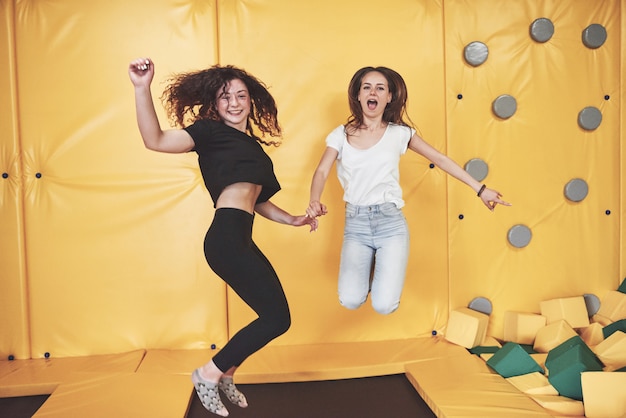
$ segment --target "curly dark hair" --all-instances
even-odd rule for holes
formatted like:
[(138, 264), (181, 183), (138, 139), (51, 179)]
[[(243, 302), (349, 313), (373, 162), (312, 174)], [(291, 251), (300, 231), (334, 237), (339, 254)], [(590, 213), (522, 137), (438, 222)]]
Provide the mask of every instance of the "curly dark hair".
[(215, 65), (206, 70), (176, 74), (170, 78), (161, 98), (169, 118), (174, 126), (185, 127), (199, 120), (206, 119), (222, 121), (217, 111), (216, 99), (219, 91), (225, 91), (228, 83), (235, 79), (241, 80), (247, 87), (251, 101), (250, 118), (262, 135), (258, 136), (254, 133), (252, 124), (248, 121), (246, 131), (256, 140), (266, 145), (280, 146), (281, 140), (263, 140), (266, 135), (280, 138), (282, 131), (277, 118), (278, 112), (275, 101), (264, 83), (244, 70), (231, 65), (222, 66)]
[(392, 96), (391, 102), (387, 104), (382, 117), (384, 122), (413, 127), (414, 125), (406, 111), (406, 103), (408, 99), (408, 95), (406, 83), (400, 74), (389, 68), (381, 66), (376, 67), (368, 66), (360, 69), (354, 74), (349, 84), (348, 91), (348, 97), (351, 114), (346, 125), (358, 130), (363, 127), (363, 112), (358, 97), (362, 82), (365, 75), (371, 72), (379, 72), (386, 78), (389, 90)]

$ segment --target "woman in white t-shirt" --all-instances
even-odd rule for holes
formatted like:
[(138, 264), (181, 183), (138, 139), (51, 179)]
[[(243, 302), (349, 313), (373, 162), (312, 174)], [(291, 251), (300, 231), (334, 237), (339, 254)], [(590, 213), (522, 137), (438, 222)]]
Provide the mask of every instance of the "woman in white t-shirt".
[(404, 283), (409, 251), (409, 234), (406, 220), (401, 209), (404, 205), (399, 179), (399, 159), (408, 149), (417, 152), (446, 172), (471, 187), (490, 211), (498, 204), (511, 206), (501, 199), (501, 194), (476, 180), (456, 163), (424, 141), (404, 119), (410, 120), (406, 114), (407, 88), (401, 75), (386, 67), (364, 67), (355, 73), (349, 85), (348, 92), (351, 115), (346, 124), (336, 128), (326, 138), (327, 147), (313, 176), (307, 216), (315, 217), (327, 214), (327, 208), (320, 200), (329, 173), (336, 160), (338, 178), (343, 188), (346, 207), (344, 237), (341, 256), (338, 289), (340, 303), (348, 309), (355, 309), (361, 306), (371, 292), (373, 309), (382, 314), (390, 314), (398, 308)]

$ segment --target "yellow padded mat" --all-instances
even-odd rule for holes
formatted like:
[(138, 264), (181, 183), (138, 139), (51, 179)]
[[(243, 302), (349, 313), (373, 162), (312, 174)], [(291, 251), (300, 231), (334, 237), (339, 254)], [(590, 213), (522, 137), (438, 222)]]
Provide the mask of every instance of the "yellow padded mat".
[(451, 418), (458, 417), (503, 418), (553, 417), (548, 412), (505, 380), (499, 375), (490, 370), (484, 361), (466, 351), (465, 355), (434, 359), (422, 362), (407, 364), (406, 369), (406, 376), (424, 400), (438, 417), (444, 417)]
[(43, 395), (50, 394), (74, 372), (112, 373), (117, 372), (135, 372), (145, 355), (145, 350), (137, 350), (130, 352), (118, 354), (78, 357), (0, 361), (0, 397), (9, 397)]
[(177, 375), (128, 373), (114, 374), (92, 373), (75, 373), (69, 377), (67, 381), (61, 384), (33, 416), (35, 418), (58, 418), (79, 417), (100, 418), (123, 417), (137, 417), (148, 416), (152, 418), (184, 418), (190, 405), (193, 386), (189, 376)]
[[(268, 346), (251, 356), (240, 368), (237, 373), (237, 383), (268, 383), (342, 379), (391, 374), (404, 373), (405, 364), (409, 363), (466, 354), (465, 348), (451, 344), (440, 337), (433, 337), (373, 342), (277, 346)], [(188, 374), (194, 369), (210, 360), (215, 353), (211, 350), (148, 350), (137, 372)]]

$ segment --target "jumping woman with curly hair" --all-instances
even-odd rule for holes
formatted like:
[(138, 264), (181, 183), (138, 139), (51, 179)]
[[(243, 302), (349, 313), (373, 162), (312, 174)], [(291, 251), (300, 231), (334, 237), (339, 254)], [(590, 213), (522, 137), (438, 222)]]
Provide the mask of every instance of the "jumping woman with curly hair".
[(233, 66), (214, 66), (204, 70), (176, 75), (171, 79), (162, 97), (168, 116), (177, 128), (162, 130), (158, 120), (150, 90), (154, 74), (154, 64), (150, 59), (142, 58), (129, 63), (129, 76), (134, 86), (137, 121), (140, 133), (146, 147), (151, 150), (169, 153), (197, 152), (204, 182), (214, 202), (215, 216), (204, 240), (204, 252), (209, 265), (257, 314), (258, 318), (236, 333), (220, 351), (206, 364), (193, 371), (192, 378), (196, 391), (206, 409), (220, 416), (227, 416), (228, 412), (221, 401), (219, 391), (223, 392), (229, 401), (241, 407), (247, 407), (246, 399), (233, 383), (233, 374), (245, 359), (288, 330), (291, 323), (289, 307), (280, 282), (271, 264), (251, 239), (255, 212), (273, 221), (294, 226), (309, 225), (311, 231), (317, 229), (317, 220), (305, 215), (293, 216), (268, 200), (281, 189), (274, 174), (272, 161), (260, 145), (280, 146), (280, 140), (263, 137), (279, 138), (281, 133), (275, 101), (263, 83), (245, 71)]

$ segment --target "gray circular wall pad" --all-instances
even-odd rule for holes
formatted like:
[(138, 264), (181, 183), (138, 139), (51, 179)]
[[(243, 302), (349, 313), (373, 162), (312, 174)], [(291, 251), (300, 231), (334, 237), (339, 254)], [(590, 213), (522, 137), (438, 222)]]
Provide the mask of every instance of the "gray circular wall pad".
[(527, 226), (523, 225), (515, 225), (509, 230), (508, 235), (508, 240), (511, 245), (517, 248), (522, 248), (528, 245), (531, 239), (532, 235), (531, 230)]
[(549, 19), (545, 18), (538, 18), (531, 24), (530, 29), (530, 35), (533, 40), (540, 43), (544, 43), (551, 39), (554, 33), (554, 25)]
[(595, 49), (598, 48), (604, 44), (607, 38), (607, 31), (602, 25), (598, 24), (592, 24), (583, 30), (582, 35), (582, 41), (585, 46), (591, 49)]
[(468, 161), (465, 165), (465, 170), (476, 180), (480, 182), (487, 177), (489, 169), (487, 164), (481, 159), (475, 158)]
[(495, 99), (492, 105), (493, 112), (499, 117), (503, 119), (507, 119), (511, 117), (515, 113), (517, 109), (517, 103), (515, 98), (507, 94), (505, 94), (500, 96)]
[(481, 65), (487, 60), (488, 56), (488, 48), (485, 44), (481, 42), (475, 41), (467, 45), (464, 49), (464, 57), (467, 63), (475, 67)]
[(564, 194), (567, 199), (574, 202), (579, 202), (583, 200), (587, 196), (588, 192), (588, 186), (586, 182), (582, 179), (573, 179), (567, 183), (564, 189)]

